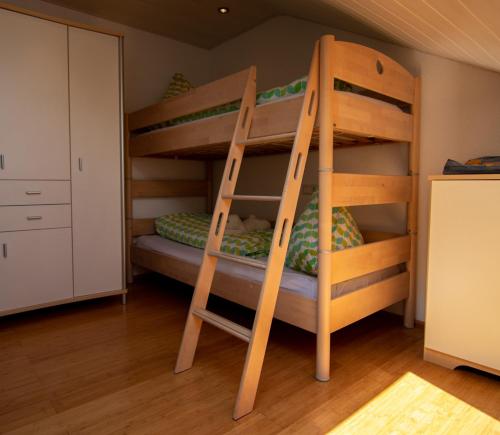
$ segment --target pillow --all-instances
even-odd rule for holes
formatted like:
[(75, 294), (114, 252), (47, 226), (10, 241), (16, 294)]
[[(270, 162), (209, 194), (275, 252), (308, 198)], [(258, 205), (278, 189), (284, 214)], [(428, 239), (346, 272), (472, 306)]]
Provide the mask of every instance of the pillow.
[(302, 94), (304, 93), (307, 85), (307, 75), (294, 81), (284, 86), (280, 86), (273, 88), (257, 93), (256, 100), (257, 105), (266, 103), (280, 98), (285, 97)]
[[(318, 192), (315, 191), (310, 202), (299, 217), (292, 231), (286, 259), (286, 266), (293, 269), (312, 275), (317, 275), (318, 271)], [(363, 238), (354, 219), (346, 207), (334, 207), (332, 210), (332, 250), (339, 250), (364, 244)]]
[[(286, 85), (276, 87), (257, 93), (256, 100), (257, 105), (263, 104), (284, 97), (290, 97), (296, 95), (304, 94), (307, 86), (308, 76), (304, 76)], [(335, 90), (348, 91), (353, 91), (353, 87), (348, 83), (335, 79), (334, 84)]]
[(265, 219), (260, 219), (255, 216), (256, 215), (251, 214), (243, 223), (244, 227), (245, 227), (246, 231), (262, 231), (266, 230), (271, 229), (271, 223)]
[(182, 94), (194, 88), (188, 80), (184, 76), (182, 73), (175, 73), (172, 77), (166, 92), (163, 98), (165, 99)]

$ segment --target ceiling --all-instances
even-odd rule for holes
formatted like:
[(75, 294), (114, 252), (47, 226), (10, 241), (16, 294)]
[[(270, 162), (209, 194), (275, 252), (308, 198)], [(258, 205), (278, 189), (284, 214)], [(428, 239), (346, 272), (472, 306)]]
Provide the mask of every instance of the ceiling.
[[(500, 0), (104, 0), (44, 0), (49, 2), (158, 34), (204, 48), (212, 48), (276, 16), (287, 15), (417, 49), (422, 51), (500, 71)], [(219, 6), (227, 6), (231, 12), (223, 16), (216, 11)]]
[[(45, 0), (51, 3), (77, 10), (96, 16), (161, 35), (204, 48), (211, 48), (233, 37), (250, 29), (274, 16), (274, 10), (264, 2), (255, 8), (253, 1), (237, 0), (91, 0)], [(228, 6), (231, 12), (223, 16), (216, 11), (219, 6)]]
[[(321, 0), (44, 0), (51, 3), (162, 35), (200, 47), (210, 49), (276, 16), (288, 15), (378, 38), (384, 38), (384, 33), (370, 30), (365, 24)], [(220, 15), (217, 10), (221, 5), (230, 8), (230, 14)]]
[(500, 71), (500, 0), (323, 0), (328, 4), (383, 32), (405, 46), (498, 71)]

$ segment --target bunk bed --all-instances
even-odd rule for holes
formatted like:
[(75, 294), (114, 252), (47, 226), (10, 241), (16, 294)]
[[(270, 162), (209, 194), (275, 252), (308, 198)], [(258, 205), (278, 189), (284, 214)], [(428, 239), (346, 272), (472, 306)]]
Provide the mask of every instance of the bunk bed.
[[(316, 379), (326, 381), (330, 375), (330, 333), (400, 301), (405, 301), (404, 325), (414, 327), (419, 145), (420, 80), (384, 54), (357, 44), (338, 41), (328, 34), (316, 46), (311, 69), (317, 61), (319, 104), (319, 112), (313, 128), (311, 149), (319, 148), (319, 262), (318, 279), (302, 285), (314, 291), (300, 291), (300, 279), (295, 279), (295, 287), (286, 283), (291, 271), (285, 271), (273, 317), (317, 334)], [(208, 212), (212, 210), (212, 160), (226, 158), (237, 120), (246, 117), (248, 108), (243, 106), (237, 111), (167, 127), (165, 121), (240, 100), (255, 79), (255, 67), (245, 70), (192, 90), (188, 93), (127, 115), (126, 157), (128, 270), (130, 280), (132, 265), (137, 265), (192, 285), (196, 283), (202, 251), (165, 240), (160, 242), (155, 235), (154, 219), (134, 219), (133, 202), (135, 198), (206, 196)], [(399, 234), (371, 231), (363, 233), (365, 245), (339, 251), (331, 251), (331, 207), (339, 206), (380, 205), (378, 204), (407, 203), (407, 233)], [(254, 107), (244, 156), (290, 152), (304, 99), (304, 94)], [(408, 143), (408, 176), (396, 176), (334, 173), (333, 168), (334, 149), (338, 147), (374, 146), (389, 143)], [(262, 274), (250, 273), (244, 261), (232, 268), (221, 258), (213, 281), (211, 293), (253, 309), (258, 305)], [(132, 159), (139, 157), (198, 159), (207, 161), (207, 178), (203, 180), (132, 180)], [(333, 84), (336, 78), (362, 89), (362, 94), (335, 90)]]

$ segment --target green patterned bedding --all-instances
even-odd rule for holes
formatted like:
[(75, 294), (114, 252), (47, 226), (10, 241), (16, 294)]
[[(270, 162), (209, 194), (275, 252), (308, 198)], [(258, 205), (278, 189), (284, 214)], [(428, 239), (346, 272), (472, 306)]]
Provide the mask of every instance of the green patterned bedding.
[[(309, 203), (299, 217), (293, 228), (286, 257), (286, 266), (292, 269), (297, 270), (312, 275), (317, 275), (318, 271), (318, 227), (319, 211), (318, 206), (319, 202), (318, 191), (315, 190)], [(354, 219), (346, 207), (332, 207), (332, 231), (331, 250), (335, 251), (350, 248), (364, 244), (363, 238)]]
[[(156, 232), (161, 236), (184, 244), (203, 249), (205, 247), (207, 239), (212, 216), (209, 214), (180, 212), (182, 213), (174, 213), (160, 217), (155, 220), (155, 224)], [(238, 234), (225, 235), (222, 242), (221, 251), (227, 253), (255, 258), (267, 256), (269, 252), (273, 234), (273, 229), (262, 231), (255, 231)]]
[[(240, 106), (240, 99), (229, 103), (191, 114), (180, 117), (160, 123), (154, 126), (142, 129), (136, 133), (141, 133), (167, 127), (169, 127), (219, 115), (239, 110)], [(261, 92), (257, 93), (256, 100), (256, 104), (259, 105), (280, 99), (304, 94), (307, 84), (307, 75), (284, 86), (280, 86)], [(335, 78), (334, 89), (345, 91), (353, 91), (352, 86)]]

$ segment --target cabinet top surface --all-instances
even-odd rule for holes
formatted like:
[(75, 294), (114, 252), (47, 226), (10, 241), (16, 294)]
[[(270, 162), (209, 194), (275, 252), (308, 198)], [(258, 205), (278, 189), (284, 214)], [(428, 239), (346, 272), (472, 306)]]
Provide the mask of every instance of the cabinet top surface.
[(429, 181), (443, 181), (466, 180), (500, 180), (500, 174), (464, 174), (460, 175), (430, 175), (428, 178)]

